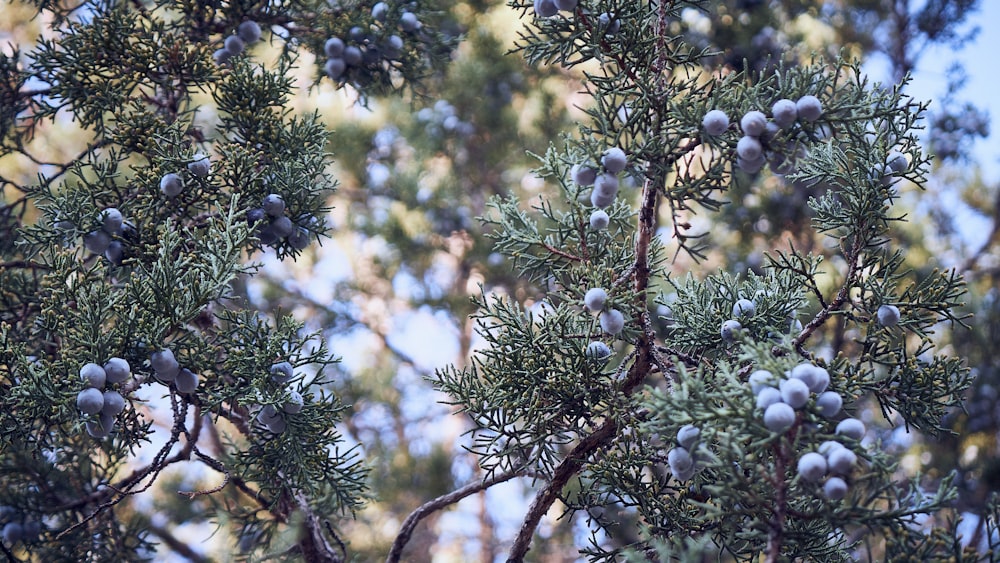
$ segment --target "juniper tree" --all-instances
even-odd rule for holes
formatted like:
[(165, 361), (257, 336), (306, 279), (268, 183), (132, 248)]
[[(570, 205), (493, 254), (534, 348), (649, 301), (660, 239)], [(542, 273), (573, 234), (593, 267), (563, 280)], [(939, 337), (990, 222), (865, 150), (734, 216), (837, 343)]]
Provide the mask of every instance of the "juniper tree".
[[(881, 447), (893, 427), (941, 434), (946, 410), (960, 405), (971, 375), (960, 359), (935, 352), (934, 329), (963, 327), (963, 280), (954, 271), (912, 271), (898, 245), (900, 191), (923, 186), (928, 162), (915, 134), (927, 105), (906, 97), (904, 85), (869, 84), (856, 62), (841, 59), (713, 75), (707, 79), (698, 72), (711, 53), (681, 40), (675, 25), (688, 3), (585, 3), (564, 12), (542, 3), (513, 2), (526, 18), (517, 49), (530, 63), (582, 68), (593, 103), (579, 129), (538, 156), (538, 172), (552, 189), (527, 206), (514, 197), (494, 198), (484, 222), (518, 273), (540, 284), (544, 305), (529, 311), (514, 300), (484, 290), (476, 301), (480, 337), (487, 343), (467, 367), (439, 370), (435, 383), (475, 424), (472, 449), (488, 475), (484, 481), (433, 501), (410, 517), (389, 559), (395, 560), (420, 517), (471, 492), (522, 476), (536, 482), (536, 493), (508, 555), (515, 562), (527, 555), (541, 518), (557, 505), (571, 515), (582, 514), (596, 532), (585, 552), (591, 559), (719, 557), (746, 560), (885, 558), (929, 560), (976, 559), (975, 547), (965, 553), (945, 510), (956, 492), (948, 477), (932, 484), (898, 478), (898, 458)], [(734, 192), (766, 198), (764, 177), (805, 189), (810, 228), (828, 242), (810, 253), (782, 240), (774, 243), (759, 274), (708, 267), (683, 275), (667, 275), (672, 257), (713, 258), (718, 240), (698, 216), (720, 212)], [(797, 118), (778, 126), (772, 112), (781, 100), (795, 101)], [(617, 149), (627, 154), (625, 171), (613, 170), (601, 157)], [(869, 404), (883, 415), (874, 429), (855, 418)], [(601, 211), (610, 217), (607, 228), (591, 228), (591, 216)], [(760, 127), (743, 118), (753, 111), (775, 120)], [(595, 287), (608, 293), (601, 306), (585, 295)], [(596, 341), (615, 351), (610, 358), (592, 351)], [(717, 110), (726, 115), (724, 127), (705, 117)], [(637, 188), (621, 188), (619, 175), (636, 179)], [(925, 531), (914, 523), (930, 515), (936, 524)], [(603, 539), (631, 537), (623, 547)]]
[[(288, 315), (265, 316), (248, 305), (239, 288), (256, 273), (261, 252), (290, 261), (327, 234), (327, 201), (337, 181), (329, 174), (328, 132), (318, 113), (295, 113), (291, 100), (302, 85), (295, 71), (307, 68), (313, 86), (349, 89), (363, 104), (370, 96), (419, 89), (420, 80), (436, 73), (455, 43), (434, 3), (394, 4), (383, 11), (336, 3), (96, 2), (74, 5), (38, 1), (19, 5), (43, 21), (36, 45), (23, 53), (15, 46), (0, 57), (0, 137), (4, 161), (0, 323), (0, 496), (4, 554), (8, 559), (121, 561), (151, 558), (159, 540), (190, 558), (198, 555), (147, 512), (125, 501), (150, 490), (172, 465), (193, 462), (215, 475), (182, 483), (180, 495), (190, 500), (184, 512), (194, 521), (212, 519), (240, 540), (241, 556), (336, 562), (347, 558), (338, 522), (355, 511), (365, 496), (366, 469), (336, 429), (345, 406), (325, 389), (334, 356), (322, 340)], [(55, 136), (64, 136), (67, 155), (48, 148)]]

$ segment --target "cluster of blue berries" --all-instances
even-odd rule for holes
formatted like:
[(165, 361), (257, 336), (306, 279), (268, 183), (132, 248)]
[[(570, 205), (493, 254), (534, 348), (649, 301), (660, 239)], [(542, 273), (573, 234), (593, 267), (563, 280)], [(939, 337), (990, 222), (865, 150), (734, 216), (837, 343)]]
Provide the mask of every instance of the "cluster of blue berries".
[(102, 210), (98, 215), (98, 228), (86, 233), (83, 238), (84, 247), (89, 251), (95, 254), (103, 254), (111, 262), (117, 265), (121, 264), (124, 254), (124, 246), (119, 239), (126, 228), (133, 229), (124, 222), (123, 214), (116, 208), (110, 207)]
[(225, 63), (233, 57), (243, 53), (247, 46), (256, 42), (261, 38), (262, 31), (260, 26), (254, 21), (249, 20), (240, 23), (236, 30), (235, 34), (228, 36), (224, 41), (224, 46), (213, 53), (213, 59), (217, 65), (221, 65)]
[(152, 353), (150, 357), (150, 364), (157, 379), (164, 384), (173, 384), (179, 393), (192, 393), (197, 389), (199, 382), (199, 376), (191, 370), (180, 366), (171, 349), (165, 348)]
[[(327, 58), (324, 68), (325, 73), (333, 80), (340, 80), (350, 68), (376, 64), (382, 61), (387, 62), (397, 60), (403, 55), (404, 41), (400, 35), (390, 32), (385, 25), (389, 17), (390, 7), (386, 2), (378, 2), (372, 7), (371, 14), (374, 22), (368, 31), (356, 25), (349, 30), (347, 40), (339, 37), (331, 37), (324, 43), (324, 52)], [(404, 33), (417, 33), (423, 26), (416, 15), (408, 11), (402, 11), (397, 24)]]
[[(286, 415), (300, 413), (304, 406), (304, 399), (298, 391), (288, 390), (288, 397), (283, 403), (280, 408), (271, 404), (260, 406), (255, 419), (269, 431), (275, 434), (281, 434), (287, 429)], [(272, 382), (285, 386), (294, 376), (293, 366), (287, 360), (273, 364), (269, 370)]]
[(602, 230), (608, 227), (609, 221), (609, 216), (603, 209), (611, 205), (616, 198), (620, 185), (618, 175), (627, 167), (627, 157), (624, 151), (616, 146), (605, 151), (601, 158), (601, 164), (600, 168), (587, 164), (578, 164), (573, 166), (571, 170), (571, 177), (574, 182), (583, 187), (593, 186), (590, 198), (592, 204), (597, 208), (590, 217), (591, 228), (595, 230)]
[(607, 291), (600, 287), (588, 289), (584, 297), (584, 305), (587, 310), (591, 312), (600, 314), (600, 325), (603, 331), (613, 336), (617, 335), (623, 330), (625, 322), (625, 318), (622, 312), (614, 308), (606, 308), (608, 297)]
[(755, 301), (748, 299), (742, 298), (737, 300), (733, 306), (732, 313), (733, 318), (724, 321), (720, 328), (720, 335), (725, 342), (734, 342), (743, 329), (743, 324), (739, 319), (745, 319), (753, 317), (756, 313), (756, 305)]
[(25, 518), (17, 509), (7, 506), (0, 506), (0, 536), (5, 546), (12, 546), (19, 542), (29, 543), (35, 541), (41, 534), (43, 530), (43, 523), (35, 519)]
[[(804, 95), (796, 101), (781, 99), (772, 104), (770, 121), (762, 111), (752, 110), (744, 114), (740, 120), (740, 129), (743, 133), (736, 146), (736, 167), (749, 174), (754, 174), (760, 171), (764, 165), (770, 163), (773, 172), (777, 174), (788, 174), (794, 170), (794, 158), (790, 158), (781, 151), (767, 151), (768, 145), (782, 129), (789, 129), (797, 122), (815, 122), (823, 115), (823, 107), (821, 101), (814, 95)], [(708, 136), (718, 136), (728, 132), (730, 124), (729, 117), (723, 110), (713, 109), (706, 113), (702, 121), (702, 128)]]
[[(162, 194), (171, 199), (175, 198), (183, 192), (184, 188), (184, 182), (182, 177), (179, 173), (170, 172), (161, 177), (160, 184), (160, 190)], [(211, 170), (211, 163), (209, 157), (199, 151), (193, 156), (191, 161), (186, 166), (188, 172), (197, 177), (204, 178), (210, 174)]]
[(262, 199), (260, 207), (250, 209), (247, 213), (247, 221), (251, 228), (259, 228), (257, 235), (261, 244), (270, 245), (276, 245), (283, 239), (292, 247), (298, 250), (302, 250), (308, 247), (310, 240), (309, 231), (304, 227), (296, 226), (290, 218), (285, 215), (286, 207), (284, 199), (278, 194), (272, 193), (267, 195)]
[[(579, 3), (578, 0), (535, 0), (533, 4), (535, 15), (540, 18), (549, 18), (557, 16), (561, 12), (575, 13)], [(620, 19), (607, 11), (598, 15), (597, 28), (602, 31), (605, 36), (614, 36), (620, 31), (621, 23)]]
[(677, 446), (669, 451), (667, 457), (668, 465), (675, 479), (682, 481), (690, 480), (702, 466), (699, 464), (696, 450), (700, 439), (700, 429), (693, 425), (689, 424), (680, 428), (676, 436)]
[(119, 384), (127, 380), (131, 374), (130, 364), (122, 358), (112, 357), (102, 366), (96, 363), (88, 363), (81, 367), (79, 374), (85, 386), (77, 395), (76, 406), (85, 415), (92, 418), (85, 423), (87, 433), (92, 437), (100, 439), (109, 435), (114, 426), (115, 419), (125, 408), (125, 399), (118, 390), (104, 388), (109, 384)]

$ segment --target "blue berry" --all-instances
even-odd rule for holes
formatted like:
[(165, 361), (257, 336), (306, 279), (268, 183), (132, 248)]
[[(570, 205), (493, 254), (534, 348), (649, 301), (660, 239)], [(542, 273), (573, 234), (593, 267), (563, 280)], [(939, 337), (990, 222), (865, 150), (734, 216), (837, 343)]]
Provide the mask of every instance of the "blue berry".
[(598, 312), (603, 310), (608, 296), (606, 292), (603, 288), (591, 288), (586, 293), (584, 297), (584, 304), (587, 309), (592, 312)]
[(702, 122), (702, 126), (706, 133), (711, 136), (717, 136), (727, 132), (729, 125), (729, 120), (727, 115), (721, 110), (715, 109), (706, 113)]

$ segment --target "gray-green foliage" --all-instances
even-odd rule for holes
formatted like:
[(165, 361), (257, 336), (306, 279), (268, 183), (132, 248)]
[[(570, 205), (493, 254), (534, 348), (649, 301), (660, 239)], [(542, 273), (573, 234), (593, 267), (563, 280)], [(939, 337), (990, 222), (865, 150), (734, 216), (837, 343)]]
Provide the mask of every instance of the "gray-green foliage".
[[(402, 14), (393, 8), (378, 22), (350, 6), (317, 1), (272, 3), (168, 2), (94, 2), (70, 8), (58, 3), (34, 2), (39, 20), (49, 22), (32, 51), (0, 54), (0, 156), (5, 159), (0, 198), (0, 505), (15, 507), (19, 516), (2, 551), (11, 560), (135, 561), (149, 557), (158, 532), (126, 500), (151, 489), (166, 467), (198, 462), (209, 477), (183, 486), (191, 505), (172, 514), (180, 520), (230, 522), (231, 532), (253, 538), (246, 556), (281, 550), (277, 558), (331, 561), (346, 558), (336, 521), (356, 511), (365, 495), (365, 467), (336, 429), (345, 407), (326, 390), (333, 352), (290, 317), (270, 318), (250, 309), (236, 288), (258, 269), (253, 254), (262, 250), (290, 260), (329, 233), (323, 217), (336, 182), (329, 173), (328, 132), (317, 113), (297, 114), (290, 103), (299, 87), (292, 76), (305, 51), (320, 53), (326, 39), (360, 25), (377, 35), (384, 26), (398, 26)], [(415, 88), (446, 61), (455, 38), (439, 30), (442, 13), (430, 4), (409, 7), (420, 14), (422, 29), (409, 35), (392, 60), (365, 61), (335, 86), (352, 88), (360, 98)], [(130, 363), (133, 377), (106, 385), (125, 399), (100, 418), (77, 411), (76, 396), (86, 386), (77, 374), (85, 363), (102, 364), (114, 356)], [(265, 240), (262, 225), (247, 223), (247, 215), (269, 194), (279, 194), (285, 205), (278, 220), (295, 237)], [(302, 407), (287, 410), (281, 433), (254, 422), (259, 406), (282, 407), (293, 396)], [(218, 64), (211, 56), (238, 29), (251, 41)], [(159, 379), (150, 360), (161, 349), (170, 349), (177, 363)], [(65, 133), (73, 154), (64, 156), (45, 147), (42, 138)], [(101, 219), (110, 207), (122, 212), (122, 229), (109, 228)], [(294, 369), (290, 377), (271, 378), (270, 367), (282, 361)], [(39, 534), (12, 534), (18, 524), (42, 522)], [(82, 244), (93, 231), (109, 235), (101, 244)], [(163, 405), (166, 415), (159, 422), (147, 401)], [(142, 463), (134, 459), (141, 446), (154, 450)], [(180, 179), (161, 191), (161, 179), (173, 173)], [(10, 163), (29, 163), (25, 174)]]
[[(538, 173), (552, 188), (527, 210), (513, 197), (495, 199), (485, 220), (499, 249), (521, 274), (542, 283), (541, 305), (531, 313), (505, 297), (486, 294), (477, 299), (479, 332), (487, 344), (467, 368), (439, 370), (435, 383), (476, 423), (472, 448), (490, 474), (528, 474), (538, 482), (537, 494), (513, 544), (511, 561), (524, 558), (540, 518), (558, 499), (570, 512), (585, 511), (592, 526), (603, 531), (586, 551), (593, 560), (614, 560), (626, 553), (683, 560), (720, 557), (744, 561), (797, 559), (836, 561), (863, 557), (953, 560), (964, 556), (953, 527), (939, 526), (927, 533), (913, 525), (924, 514), (943, 514), (956, 492), (951, 478), (939, 480), (928, 494), (919, 480), (897, 481), (898, 459), (880, 449), (881, 434), (848, 445), (860, 460), (848, 476), (845, 500), (826, 500), (822, 482), (803, 482), (795, 473), (797, 458), (833, 438), (835, 426), (810, 401), (783, 433), (767, 430), (746, 378), (756, 368), (781, 374), (805, 360), (825, 366), (849, 416), (874, 399), (888, 421), (934, 433), (944, 432), (943, 413), (960, 405), (971, 374), (960, 358), (937, 355), (931, 329), (962, 329), (963, 280), (953, 272), (909, 272), (895, 244), (902, 217), (893, 207), (903, 183), (923, 186), (927, 162), (914, 133), (925, 107), (905, 96), (902, 85), (890, 89), (867, 83), (856, 63), (839, 60), (706, 77), (699, 72), (707, 54), (671, 32), (682, 7), (699, 3), (594, 2), (584, 10), (537, 19), (528, 2), (514, 1), (510, 4), (528, 11), (518, 48), (530, 62), (587, 68), (585, 88), (594, 97), (578, 135), (564, 138), (539, 159)], [(725, 206), (728, 193), (762, 190), (761, 176), (737, 171), (735, 150), (740, 134), (734, 127), (714, 137), (702, 133), (703, 116), (719, 108), (734, 122), (751, 109), (768, 112), (776, 100), (816, 96), (823, 110), (761, 140), (773, 174), (807, 190), (812, 231), (829, 241), (825, 255), (802, 251), (776, 240), (761, 275), (727, 272), (668, 278), (669, 253), (708, 258), (713, 239), (690, 222), (692, 214), (714, 213)], [(589, 229), (589, 189), (572, 181), (571, 167), (596, 163), (604, 149), (623, 147), (638, 188), (619, 191), (608, 232)], [(608, 364), (587, 357), (588, 342), (607, 338), (582, 300), (590, 287), (608, 288), (609, 305), (625, 311), (626, 330), (608, 340), (618, 352)], [(679, 429), (690, 423), (701, 429), (694, 476), (671, 476), (666, 455)], [(732, 339), (722, 338), (719, 328), (742, 298), (755, 300), (755, 309)], [(875, 313), (883, 302), (897, 305), (903, 319), (894, 327), (880, 326)], [(622, 23), (619, 32), (607, 35), (596, 14), (612, 10)], [(842, 325), (852, 342), (832, 342), (825, 326)], [(672, 314), (660, 324), (653, 302), (659, 295)], [(895, 157), (886, 175), (887, 158), (893, 150), (905, 153), (905, 165)]]

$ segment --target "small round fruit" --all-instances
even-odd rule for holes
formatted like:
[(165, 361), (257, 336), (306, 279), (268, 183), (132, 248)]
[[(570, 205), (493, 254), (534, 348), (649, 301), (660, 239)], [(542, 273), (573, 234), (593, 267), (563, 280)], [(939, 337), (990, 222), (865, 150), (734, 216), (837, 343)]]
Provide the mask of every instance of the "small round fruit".
[(731, 319), (723, 322), (720, 328), (720, 335), (725, 342), (734, 342), (742, 330), (742, 326), (740, 322), (736, 320)]
[(782, 402), (781, 393), (779, 389), (772, 387), (765, 387), (756, 395), (756, 407), (760, 409), (765, 410), (773, 404)]
[(257, 419), (262, 423), (266, 425), (281, 418), (277, 408), (273, 405), (264, 405), (257, 415)]
[(808, 401), (810, 393), (808, 386), (801, 380), (795, 378), (786, 380), (780, 382), (779, 386), (783, 402), (795, 409), (801, 409)]
[(304, 250), (310, 245), (311, 238), (308, 230), (302, 227), (297, 227), (294, 232), (287, 237), (287, 241), (289, 245), (298, 250)]
[(602, 208), (610, 206), (614, 201), (618, 191), (618, 181), (615, 176), (608, 174), (603, 174), (598, 176), (591, 194), (591, 202), (595, 207)]
[(571, 12), (575, 11), (578, 5), (578, 0), (554, 0), (555, 5), (560, 11)]
[(796, 103), (797, 114), (799, 118), (809, 122), (817, 121), (823, 112), (823, 108), (821, 102), (816, 96), (810, 95), (806, 95), (798, 99)]
[(177, 374), (175, 380), (175, 385), (178, 392), (185, 393), (192, 393), (197, 389), (199, 382), (199, 376), (187, 368), (181, 368)]
[(377, 21), (381, 22), (385, 22), (387, 18), (389, 7), (386, 2), (378, 2), (371, 8), (371, 14), (373, 18)]
[(112, 416), (116, 416), (124, 410), (125, 406), (125, 399), (118, 391), (111, 390), (103, 392), (103, 406), (100, 413)]
[(716, 109), (708, 111), (703, 118), (702, 126), (706, 133), (711, 136), (717, 136), (727, 132), (729, 125), (729, 120), (727, 115), (721, 110)]
[(257, 234), (257, 238), (262, 245), (275, 245), (281, 238), (274, 229), (271, 224), (268, 224), (261, 228)]
[(601, 13), (598, 19), (598, 27), (604, 30), (605, 36), (612, 36), (617, 35), (620, 30), (621, 24), (621, 20), (609, 13)]
[(822, 455), (815, 452), (810, 452), (800, 456), (797, 466), (797, 472), (803, 480), (810, 482), (815, 482), (822, 478), (827, 472), (827, 459)]
[(274, 419), (269, 422), (265, 423), (268, 430), (275, 434), (280, 434), (284, 432), (287, 428), (287, 423), (284, 419), (280, 417)]
[(401, 28), (405, 31), (410, 32), (414, 32), (418, 30), (422, 27), (422, 24), (414, 13), (406, 11), (402, 13), (399, 23)]
[(603, 288), (591, 288), (586, 293), (584, 297), (584, 306), (591, 312), (598, 312), (604, 309), (608, 296), (607, 293)]
[(748, 162), (756, 162), (761, 160), (763, 156), (763, 148), (759, 140), (755, 137), (747, 136), (742, 136), (737, 144), (736, 150), (739, 157)]
[(286, 216), (281, 216), (274, 219), (269, 225), (276, 235), (280, 238), (284, 238), (290, 236), (295, 230), (295, 226), (291, 220), (291, 219)]
[(104, 405), (104, 397), (102, 392), (96, 388), (88, 388), (79, 392), (76, 400), (77, 408), (85, 414), (92, 415), (101, 411)]
[(848, 488), (847, 483), (842, 479), (838, 477), (831, 477), (824, 483), (823, 492), (825, 497), (830, 500), (837, 501), (841, 500), (846, 496)]
[(263, 198), (261, 207), (268, 216), (277, 217), (283, 215), (286, 206), (282, 197), (278, 194), (271, 193)]
[(829, 372), (825, 369), (807, 362), (805, 362), (795, 366), (790, 373), (791, 378), (802, 380), (808, 386), (810, 391), (814, 393), (821, 393), (826, 389), (830, 381)]
[(261, 28), (255, 21), (247, 20), (240, 24), (237, 29), (237, 35), (247, 44), (253, 43), (259, 40), (261, 36)]
[(857, 440), (861, 440), (865, 433), (865, 426), (863, 422), (855, 418), (848, 418), (841, 421), (838, 424), (835, 430), (836, 434), (845, 436)]
[(842, 408), (843, 402), (842, 398), (836, 391), (827, 391), (818, 395), (816, 399), (816, 404), (820, 412), (824, 417), (831, 418), (837, 415)]
[(220, 66), (224, 64), (230, 60), (233, 55), (229, 50), (223, 47), (214, 51), (212, 57), (215, 64)]
[(763, 415), (763, 421), (766, 428), (775, 433), (782, 433), (788, 430), (794, 423), (796, 419), (796, 415), (795, 411), (790, 405), (778, 402), (768, 406)]
[(877, 318), (880, 325), (887, 327), (892, 327), (897, 325), (900, 319), (900, 310), (894, 305), (886, 304), (879, 307), (877, 311)]
[(788, 128), (795, 122), (798, 117), (798, 112), (796, 103), (788, 99), (779, 99), (772, 107), (772, 116), (775, 123), (782, 128)]
[(194, 175), (200, 177), (205, 177), (209, 175), (211, 169), (211, 165), (209, 157), (199, 152), (194, 155), (192, 161), (187, 164), (187, 169)]
[(742, 317), (744, 316), (751, 317), (755, 314), (756, 306), (752, 300), (746, 299), (740, 299), (734, 304), (732, 312), (734, 317)]
[(904, 154), (898, 151), (892, 151), (887, 157), (886, 162), (887, 172), (900, 174), (906, 171), (909, 166), (908, 160)]
[(774, 388), (777, 381), (773, 374), (769, 371), (765, 370), (756, 370), (747, 378), (752, 390), (755, 395), (759, 393), (766, 388)]
[(170, 349), (164, 349), (152, 353), (150, 361), (152, 367), (156, 375), (161, 381), (168, 382), (174, 381), (179, 370), (179, 365)]
[(593, 211), (590, 217), (590, 227), (594, 230), (604, 230), (609, 226), (610, 218), (608, 214), (602, 209)]
[(678, 431), (677, 440), (681, 447), (682, 447), (689, 451), (696, 445), (700, 437), (700, 429), (692, 424), (688, 424), (681, 427)]
[(668, 463), (673, 473), (684, 472), (692, 468), (694, 464), (694, 461), (688, 450), (682, 447), (672, 448), (668, 453)]
[(332, 80), (336, 80), (340, 78), (346, 70), (347, 64), (342, 58), (329, 58), (324, 67), (324, 71)]
[(248, 211), (246, 216), (248, 225), (251, 229), (255, 228), (266, 219), (266, 214), (262, 208), (254, 208), (249, 210)]
[(596, 169), (586, 165), (577, 164), (572, 167), (571, 172), (571, 176), (574, 182), (581, 186), (588, 186), (593, 185), (596, 179), (597, 175)]
[(612, 174), (616, 174), (624, 170), (627, 164), (627, 157), (623, 150), (617, 147), (612, 147), (604, 152), (601, 162), (607, 172)]
[(119, 234), (121, 232), (123, 223), (123, 217), (121, 212), (116, 208), (106, 208), (100, 212), (99, 219), (101, 223), (101, 227), (103, 231), (111, 235)]
[(590, 359), (597, 360), (604, 360), (611, 356), (612, 350), (604, 342), (598, 341), (592, 341), (587, 346), (585, 350), (585, 356)]
[(280, 384), (284, 384), (291, 380), (294, 374), (292, 365), (288, 362), (279, 362), (272, 365), (269, 370), (273, 381)]
[(183, 182), (181, 176), (175, 173), (168, 173), (161, 178), (160, 185), (160, 191), (166, 196), (170, 198), (176, 197), (178, 195), (183, 191)]
[(849, 475), (857, 462), (857, 457), (855, 453), (846, 447), (841, 447), (830, 451), (827, 456), (827, 463), (830, 472), (839, 475)]
[(121, 242), (113, 240), (103, 254), (107, 260), (114, 265), (119, 266), (122, 264), (124, 256), (124, 247)]
[(112, 357), (105, 363), (104, 368), (106, 375), (106, 379), (108, 383), (118, 383), (127, 379), (131, 373), (129, 363), (124, 359), (117, 357)]
[(624, 316), (618, 309), (610, 309), (602, 313), (600, 317), (600, 327), (607, 333), (613, 335), (617, 335), (623, 330), (625, 322)]
[(79, 372), (81, 379), (87, 383), (88, 387), (99, 389), (104, 387), (107, 379), (107, 374), (104, 368), (95, 363), (88, 363), (81, 367)]
[(818, 448), (818, 452), (823, 455), (828, 459), (831, 454), (835, 451), (839, 449), (846, 447), (839, 442), (834, 440), (828, 440), (823, 442), (822, 442)]
[(282, 409), (285, 413), (292, 414), (300, 413), (304, 405), (304, 400), (301, 394), (293, 390), (289, 392), (289, 399), (284, 402)]
[(9, 522), (3, 527), (2, 534), (5, 545), (12, 545), (22, 540), (25, 536), (22, 524), (18, 522)]
[(363, 54), (359, 48), (354, 46), (349, 46), (344, 49), (343, 58), (344, 62), (349, 66), (358, 66), (362, 64), (363, 60)]
[(103, 254), (108, 248), (112, 240), (108, 234), (102, 230), (97, 230), (86, 234), (83, 238), (84, 246), (86, 249), (95, 254)]
[(382, 50), (386, 58), (390, 60), (398, 60), (402, 54), (404, 43), (403, 39), (399, 36), (394, 34), (388, 37), (382, 47)]
[(245, 48), (245, 43), (238, 35), (230, 35), (224, 40), (225, 49), (235, 56), (243, 52)]
[(765, 129), (767, 123), (767, 119), (764, 113), (756, 110), (751, 110), (742, 117), (740, 122), (740, 126), (745, 136), (758, 137), (762, 135)]
[(327, 57), (333, 59), (340, 58), (344, 52), (345, 44), (343, 40), (336, 37), (332, 37), (327, 40), (324, 45), (324, 52)]

